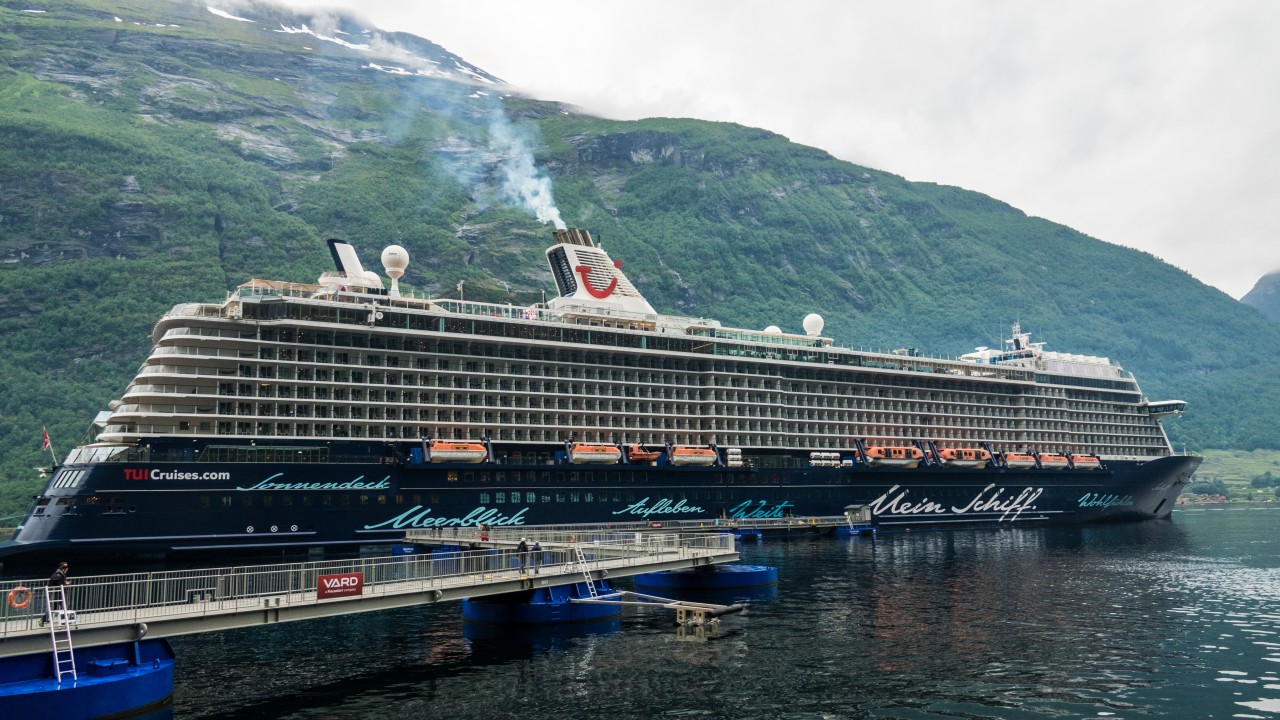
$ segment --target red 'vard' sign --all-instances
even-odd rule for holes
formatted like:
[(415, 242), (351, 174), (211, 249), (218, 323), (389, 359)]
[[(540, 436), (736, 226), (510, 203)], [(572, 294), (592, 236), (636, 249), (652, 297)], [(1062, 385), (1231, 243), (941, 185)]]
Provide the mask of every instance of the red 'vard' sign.
[(346, 573), (342, 574), (318, 575), (317, 599), (326, 599), (361, 595), (363, 586), (363, 573)]

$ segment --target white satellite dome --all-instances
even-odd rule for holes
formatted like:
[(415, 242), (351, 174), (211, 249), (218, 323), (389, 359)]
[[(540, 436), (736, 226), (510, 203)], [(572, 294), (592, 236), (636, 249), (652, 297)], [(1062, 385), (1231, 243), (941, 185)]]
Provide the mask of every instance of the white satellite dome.
[(398, 280), (404, 273), (409, 263), (409, 257), (407, 252), (401, 245), (392, 245), (385, 248), (381, 255), (381, 261), (388, 276), (393, 280), (389, 292), (389, 297), (399, 297)]
[(768, 333), (780, 333), (782, 332), (779, 326), (775, 325), (770, 325), (763, 330), (763, 332)]
[(394, 279), (398, 278), (402, 276), (409, 263), (409, 257), (407, 252), (402, 246), (396, 245), (391, 245), (384, 249), (381, 255), (381, 261), (385, 269), (388, 276)]
[(815, 313), (811, 313), (804, 318), (802, 324), (807, 335), (811, 337), (816, 337), (820, 335), (824, 326), (824, 321), (822, 317)]

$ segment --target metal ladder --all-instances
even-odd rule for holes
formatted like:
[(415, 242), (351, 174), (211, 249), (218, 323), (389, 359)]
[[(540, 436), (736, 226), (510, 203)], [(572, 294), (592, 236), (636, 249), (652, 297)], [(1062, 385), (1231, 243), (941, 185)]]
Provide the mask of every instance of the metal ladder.
[(595, 586), (588, 567), (586, 558), (580, 548), (575, 545), (573, 549), (575, 553), (577, 562), (584, 575), (588, 592), (591, 598), (599, 598)]
[(45, 586), (46, 609), (52, 642), (54, 664), (59, 685), (65, 675), (70, 675), (73, 680), (78, 680), (71, 635), (71, 617), (67, 607), (65, 588), (60, 586)]

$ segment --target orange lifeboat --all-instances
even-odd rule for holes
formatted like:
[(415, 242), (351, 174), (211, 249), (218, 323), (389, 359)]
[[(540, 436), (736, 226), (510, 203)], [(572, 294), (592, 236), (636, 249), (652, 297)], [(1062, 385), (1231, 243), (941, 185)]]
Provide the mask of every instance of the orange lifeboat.
[(1073, 454), (1071, 457), (1073, 467), (1078, 470), (1098, 470), (1101, 466), (1100, 459), (1094, 456), (1088, 455)]
[(1033, 455), (1020, 453), (1004, 453), (1003, 456), (1005, 466), (1011, 469), (1028, 469), (1036, 467), (1036, 461)]
[(633, 444), (628, 447), (627, 453), (628, 461), (636, 463), (644, 463), (656, 461), (661, 455), (661, 451), (651, 451), (638, 444)]
[(972, 448), (946, 448), (939, 451), (939, 459), (943, 466), (961, 468), (984, 468), (991, 459), (991, 455), (986, 449)]
[(570, 463), (575, 464), (615, 464), (621, 459), (621, 450), (615, 446), (606, 444), (574, 443), (569, 448)]
[(428, 443), (428, 454), (432, 463), (458, 462), (463, 463), (478, 463), (484, 460), (488, 454), (488, 450), (482, 443), (474, 442), (464, 442), (437, 440), (433, 440)]
[(1063, 469), (1069, 467), (1069, 460), (1065, 455), (1048, 453), (1039, 455), (1040, 462), (1040, 466), (1045, 469)]
[(872, 446), (866, 448), (866, 462), (873, 467), (891, 467), (916, 468), (923, 459), (923, 453), (919, 448), (907, 446)]
[(708, 466), (713, 464), (717, 461), (718, 457), (715, 451), (707, 447), (677, 446), (672, 449), (670, 461), (675, 466)]

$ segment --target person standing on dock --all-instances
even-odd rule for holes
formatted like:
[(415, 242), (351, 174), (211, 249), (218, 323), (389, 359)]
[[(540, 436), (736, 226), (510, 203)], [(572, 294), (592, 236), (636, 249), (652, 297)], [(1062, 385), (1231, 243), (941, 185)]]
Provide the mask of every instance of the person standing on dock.
[[(71, 585), (71, 581), (68, 576), (69, 570), (69, 564), (63, 560), (58, 566), (52, 574), (46, 584), (52, 593), (52, 588), (60, 588)], [(48, 622), (53, 621), (46, 606), (45, 614), (40, 621), (40, 625), (43, 626)]]
[(71, 582), (68, 576), (69, 570), (69, 564), (65, 561), (60, 563), (47, 582), (47, 586), (52, 587), (56, 587), (69, 586)]
[(531, 549), (533, 554), (532, 559), (533, 570), (535, 574), (539, 574), (543, 559), (543, 551), (539, 541), (535, 539)]
[(521, 537), (517, 547), (517, 551), (520, 573), (524, 573), (528, 570), (529, 554), (529, 546), (526, 538)]

